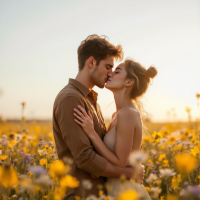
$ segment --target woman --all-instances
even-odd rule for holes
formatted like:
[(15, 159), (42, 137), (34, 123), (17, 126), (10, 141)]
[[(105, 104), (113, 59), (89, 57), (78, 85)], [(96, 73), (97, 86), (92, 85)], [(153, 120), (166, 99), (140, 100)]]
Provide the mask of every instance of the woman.
[[(81, 112), (77, 110), (74, 114), (77, 119), (75, 120), (84, 130), (92, 142), (94, 146), (98, 153), (112, 163), (118, 166), (123, 167), (127, 166), (129, 157), (132, 151), (139, 151), (141, 147), (142, 137), (142, 131), (143, 127), (142, 122), (142, 108), (138, 98), (142, 96), (146, 92), (150, 82), (150, 79), (155, 77), (157, 74), (157, 70), (153, 67), (149, 67), (147, 70), (142, 66), (138, 63), (130, 59), (126, 59), (123, 63), (119, 64), (115, 71), (109, 74), (109, 77), (107, 81), (106, 88), (113, 92), (116, 106), (116, 112), (113, 114), (111, 123), (109, 125), (108, 130), (105, 136), (103, 142), (95, 131), (93, 124), (92, 116), (90, 112), (87, 114), (83, 108), (79, 106)], [(148, 194), (143, 185), (138, 183), (134, 183), (129, 180), (126, 181), (126, 184), (121, 184), (119, 179), (115, 178), (108, 178), (107, 181), (112, 187), (112, 191), (108, 191), (108, 195), (114, 197), (118, 196), (120, 191), (122, 192), (128, 189), (132, 189), (136, 190), (139, 194), (145, 195), (145, 199), (150, 199)], [(81, 111), (83, 114), (82, 116)]]

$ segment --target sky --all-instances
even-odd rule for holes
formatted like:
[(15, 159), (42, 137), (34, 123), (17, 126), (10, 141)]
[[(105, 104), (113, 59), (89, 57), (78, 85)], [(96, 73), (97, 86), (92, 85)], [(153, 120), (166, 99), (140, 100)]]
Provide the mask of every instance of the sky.
[[(196, 120), (200, 115), (197, 105), (196, 93), (200, 93), (200, 0), (170, 0), (166, 1), (158, 0), (103, 0), (99, 1), (85, 0), (62, 0), (52, 1), (36, 0), (32, 1), (20, 0), (12, 0), (6, 1), (0, 0), (0, 7), (0, 115), (4, 118), (21, 118), (21, 102), (26, 102), (25, 115), (27, 119), (51, 119), (54, 99), (60, 90), (68, 83), (68, 78), (75, 78), (78, 71), (77, 49), (80, 44), (88, 35), (95, 34), (108, 36), (110, 42), (116, 45), (122, 44), (125, 57), (130, 57), (147, 68), (151, 65), (155, 65), (159, 74), (153, 79), (147, 92), (141, 100), (152, 121), (186, 121), (188, 117), (184, 107), (191, 107), (192, 120)], [(112, 114), (115, 110), (115, 105), (112, 93), (106, 89), (100, 89), (95, 86), (94, 90), (99, 93), (98, 100), (105, 119), (110, 119)]]

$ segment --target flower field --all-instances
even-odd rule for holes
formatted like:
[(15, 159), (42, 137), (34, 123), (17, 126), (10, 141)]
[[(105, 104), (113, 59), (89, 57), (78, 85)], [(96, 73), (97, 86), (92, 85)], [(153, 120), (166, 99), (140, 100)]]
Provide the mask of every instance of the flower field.
[[(26, 122), (23, 116), (22, 121), (17, 123), (12, 122), (8, 122), (1, 120), (0, 127), (0, 199), (7, 200), (15, 199), (24, 200), (41, 199), (58, 200), (63, 198), (66, 191), (73, 187), (77, 187), (82, 183), (87, 190), (93, 185), (87, 181), (80, 183), (76, 178), (69, 175), (71, 160), (66, 158), (62, 161), (58, 160), (56, 152), (51, 123), (31, 122)], [(185, 124), (181, 126), (174, 124), (166, 124), (156, 128), (154, 124), (148, 123), (146, 128), (149, 128), (149, 135), (144, 136), (142, 147), (144, 153), (137, 154), (131, 154), (129, 162), (133, 165), (137, 165), (141, 160), (146, 168), (146, 172), (144, 184), (152, 199), (165, 199), (169, 200), (188, 199), (198, 199), (200, 194), (200, 168), (199, 164), (200, 146), (200, 135), (198, 124), (194, 125)], [(127, 191), (119, 195), (118, 200), (143, 200), (142, 194), (138, 194), (134, 191)], [(104, 186), (99, 186), (99, 197), (93, 196), (85, 197), (86, 200), (92, 200), (96, 199), (107, 200), (112, 199), (108, 196), (104, 195), (101, 189)], [(122, 182), (126, 182), (122, 176)], [(80, 200), (80, 196), (75, 199)]]

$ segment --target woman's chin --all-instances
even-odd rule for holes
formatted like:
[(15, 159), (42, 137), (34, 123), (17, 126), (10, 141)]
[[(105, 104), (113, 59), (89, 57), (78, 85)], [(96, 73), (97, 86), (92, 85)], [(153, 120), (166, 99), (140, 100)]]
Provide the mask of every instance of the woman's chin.
[(112, 87), (109, 86), (109, 84), (108, 82), (105, 86), (105, 88), (112, 91)]

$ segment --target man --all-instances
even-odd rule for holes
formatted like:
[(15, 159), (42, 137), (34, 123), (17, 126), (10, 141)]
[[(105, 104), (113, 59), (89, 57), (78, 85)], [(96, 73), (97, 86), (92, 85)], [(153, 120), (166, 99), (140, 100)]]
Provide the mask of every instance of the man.
[[(103, 89), (108, 77), (108, 73), (112, 72), (112, 69), (114, 65), (114, 60), (119, 60), (120, 62), (123, 58), (123, 53), (121, 45), (115, 46), (107, 41), (106, 37), (101, 37), (97, 35), (90, 35), (84, 40), (83, 40), (78, 48), (78, 59), (79, 71), (75, 79), (69, 79), (69, 83), (60, 91), (55, 100), (53, 110), (53, 130), (59, 160), (65, 157), (71, 158), (74, 161), (71, 167), (71, 175), (77, 178), (81, 182), (86, 179), (91, 181), (93, 185), (92, 189), (85, 193), (86, 197), (90, 194), (98, 195), (98, 190), (97, 185), (103, 185), (105, 181), (105, 177), (119, 177), (123, 174), (128, 178), (132, 178), (135, 169), (130, 167), (125, 168), (121, 168), (112, 164), (102, 157), (98, 155), (91, 142), (83, 130), (74, 120), (73, 109), (80, 105), (88, 112), (89, 109), (93, 117), (95, 130), (103, 140), (106, 129), (100, 107), (97, 102), (97, 93), (91, 89), (95, 86), (95, 85)], [(73, 200), (75, 196), (82, 196), (83, 189), (81, 183), (78, 188), (70, 189), (67, 193), (65, 197), (66, 200)], [(139, 176), (142, 180), (144, 176), (144, 170), (142, 165)]]

